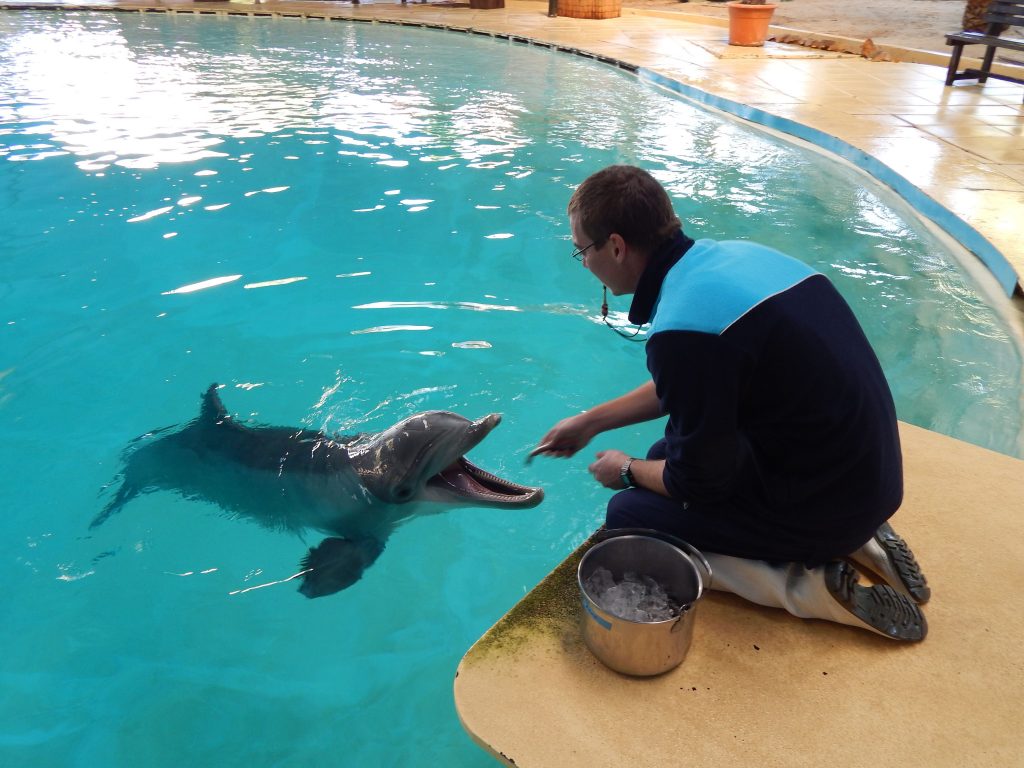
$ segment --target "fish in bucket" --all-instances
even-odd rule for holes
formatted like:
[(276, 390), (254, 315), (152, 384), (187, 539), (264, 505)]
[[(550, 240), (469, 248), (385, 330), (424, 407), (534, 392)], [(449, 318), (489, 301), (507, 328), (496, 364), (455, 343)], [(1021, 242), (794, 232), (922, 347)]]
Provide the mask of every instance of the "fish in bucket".
[(582, 633), (585, 644), (602, 663), (614, 670), (628, 675), (649, 676), (667, 672), (682, 663), (691, 644), (696, 606), (712, 577), (710, 564), (696, 548), (677, 538), (654, 530), (633, 528), (602, 531), (598, 536), (601, 540), (586, 552), (580, 562), (577, 573), (582, 605)]

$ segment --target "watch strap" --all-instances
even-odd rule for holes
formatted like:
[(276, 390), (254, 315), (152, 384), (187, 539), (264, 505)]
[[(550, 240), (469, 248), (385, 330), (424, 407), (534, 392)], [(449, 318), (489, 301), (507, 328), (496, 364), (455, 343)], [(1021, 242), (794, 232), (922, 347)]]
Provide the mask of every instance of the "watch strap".
[(625, 462), (620, 471), (620, 480), (625, 488), (632, 488), (637, 487), (634, 476), (631, 471), (631, 464), (635, 459), (631, 457)]

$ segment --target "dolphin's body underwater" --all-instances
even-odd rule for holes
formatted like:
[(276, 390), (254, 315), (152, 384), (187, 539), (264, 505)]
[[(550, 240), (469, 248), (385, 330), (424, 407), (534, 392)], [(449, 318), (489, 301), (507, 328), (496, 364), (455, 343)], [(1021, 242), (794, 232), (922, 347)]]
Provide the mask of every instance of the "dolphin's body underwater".
[(227, 413), (217, 393), (218, 385), (213, 385), (205, 392), (199, 417), (180, 428), (169, 427), (139, 436), (125, 451), (121, 486), (89, 527), (96, 528), (138, 494), (163, 489), (215, 503), (233, 515), (249, 517), (268, 528), (298, 532), (309, 527), (332, 535), (308, 552), (301, 566), (304, 572), (300, 591), (309, 598), (332, 594), (355, 583), (380, 554), (389, 535), (403, 520), (457, 506), (524, 508), (536, 506), (543, 498), (543, 489), (514, 484), (478, 468), (463, 456), (500, 424), (500, 416), (493, 413), (475, 422), (447, 411), (430, 411), (410, 416), (382, 432), (332, 437), (317, 431), (280, 427), (251, 427), (238, 423)]

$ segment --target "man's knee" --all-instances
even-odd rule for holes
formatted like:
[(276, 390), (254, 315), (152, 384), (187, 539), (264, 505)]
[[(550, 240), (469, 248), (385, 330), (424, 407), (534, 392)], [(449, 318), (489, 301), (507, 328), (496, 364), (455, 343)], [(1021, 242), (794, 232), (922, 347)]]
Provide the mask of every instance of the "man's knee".
[(609, 501), (607, 508), (605, 526), (610, 529), (630, 527), (634, 527), (640, 524), (639, 517), (637, 513), (636, 494), (634, 490), (626, 490), (615, 494)]
[(646, 455), (646, 460), (662, 460), (667, 458), (667, 442), (665, 438), (661, 438), (651, 446)]

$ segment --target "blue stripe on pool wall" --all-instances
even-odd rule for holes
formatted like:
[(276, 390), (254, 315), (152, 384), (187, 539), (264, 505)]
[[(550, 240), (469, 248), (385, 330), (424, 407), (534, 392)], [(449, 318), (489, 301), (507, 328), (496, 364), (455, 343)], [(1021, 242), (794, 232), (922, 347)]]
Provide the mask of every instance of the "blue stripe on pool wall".
[(1020, 282), (1019, 276), (1003, 254), (990, 243), (983, 235), (954, 213), (933, 199), (904, 177), (872, 156), (825, 132), (744, 104), (717, 96), (677, 81), (645, 68), (640, 68), (637, 72), (639, 79), (667, 89), (698, 103), (740, 118), (805, 140), (851, 163), (890, 188), (906, 201), (921, 215), (933, 222), (978, 258), (991, 272), (1007, 296), (1011, 296)]

